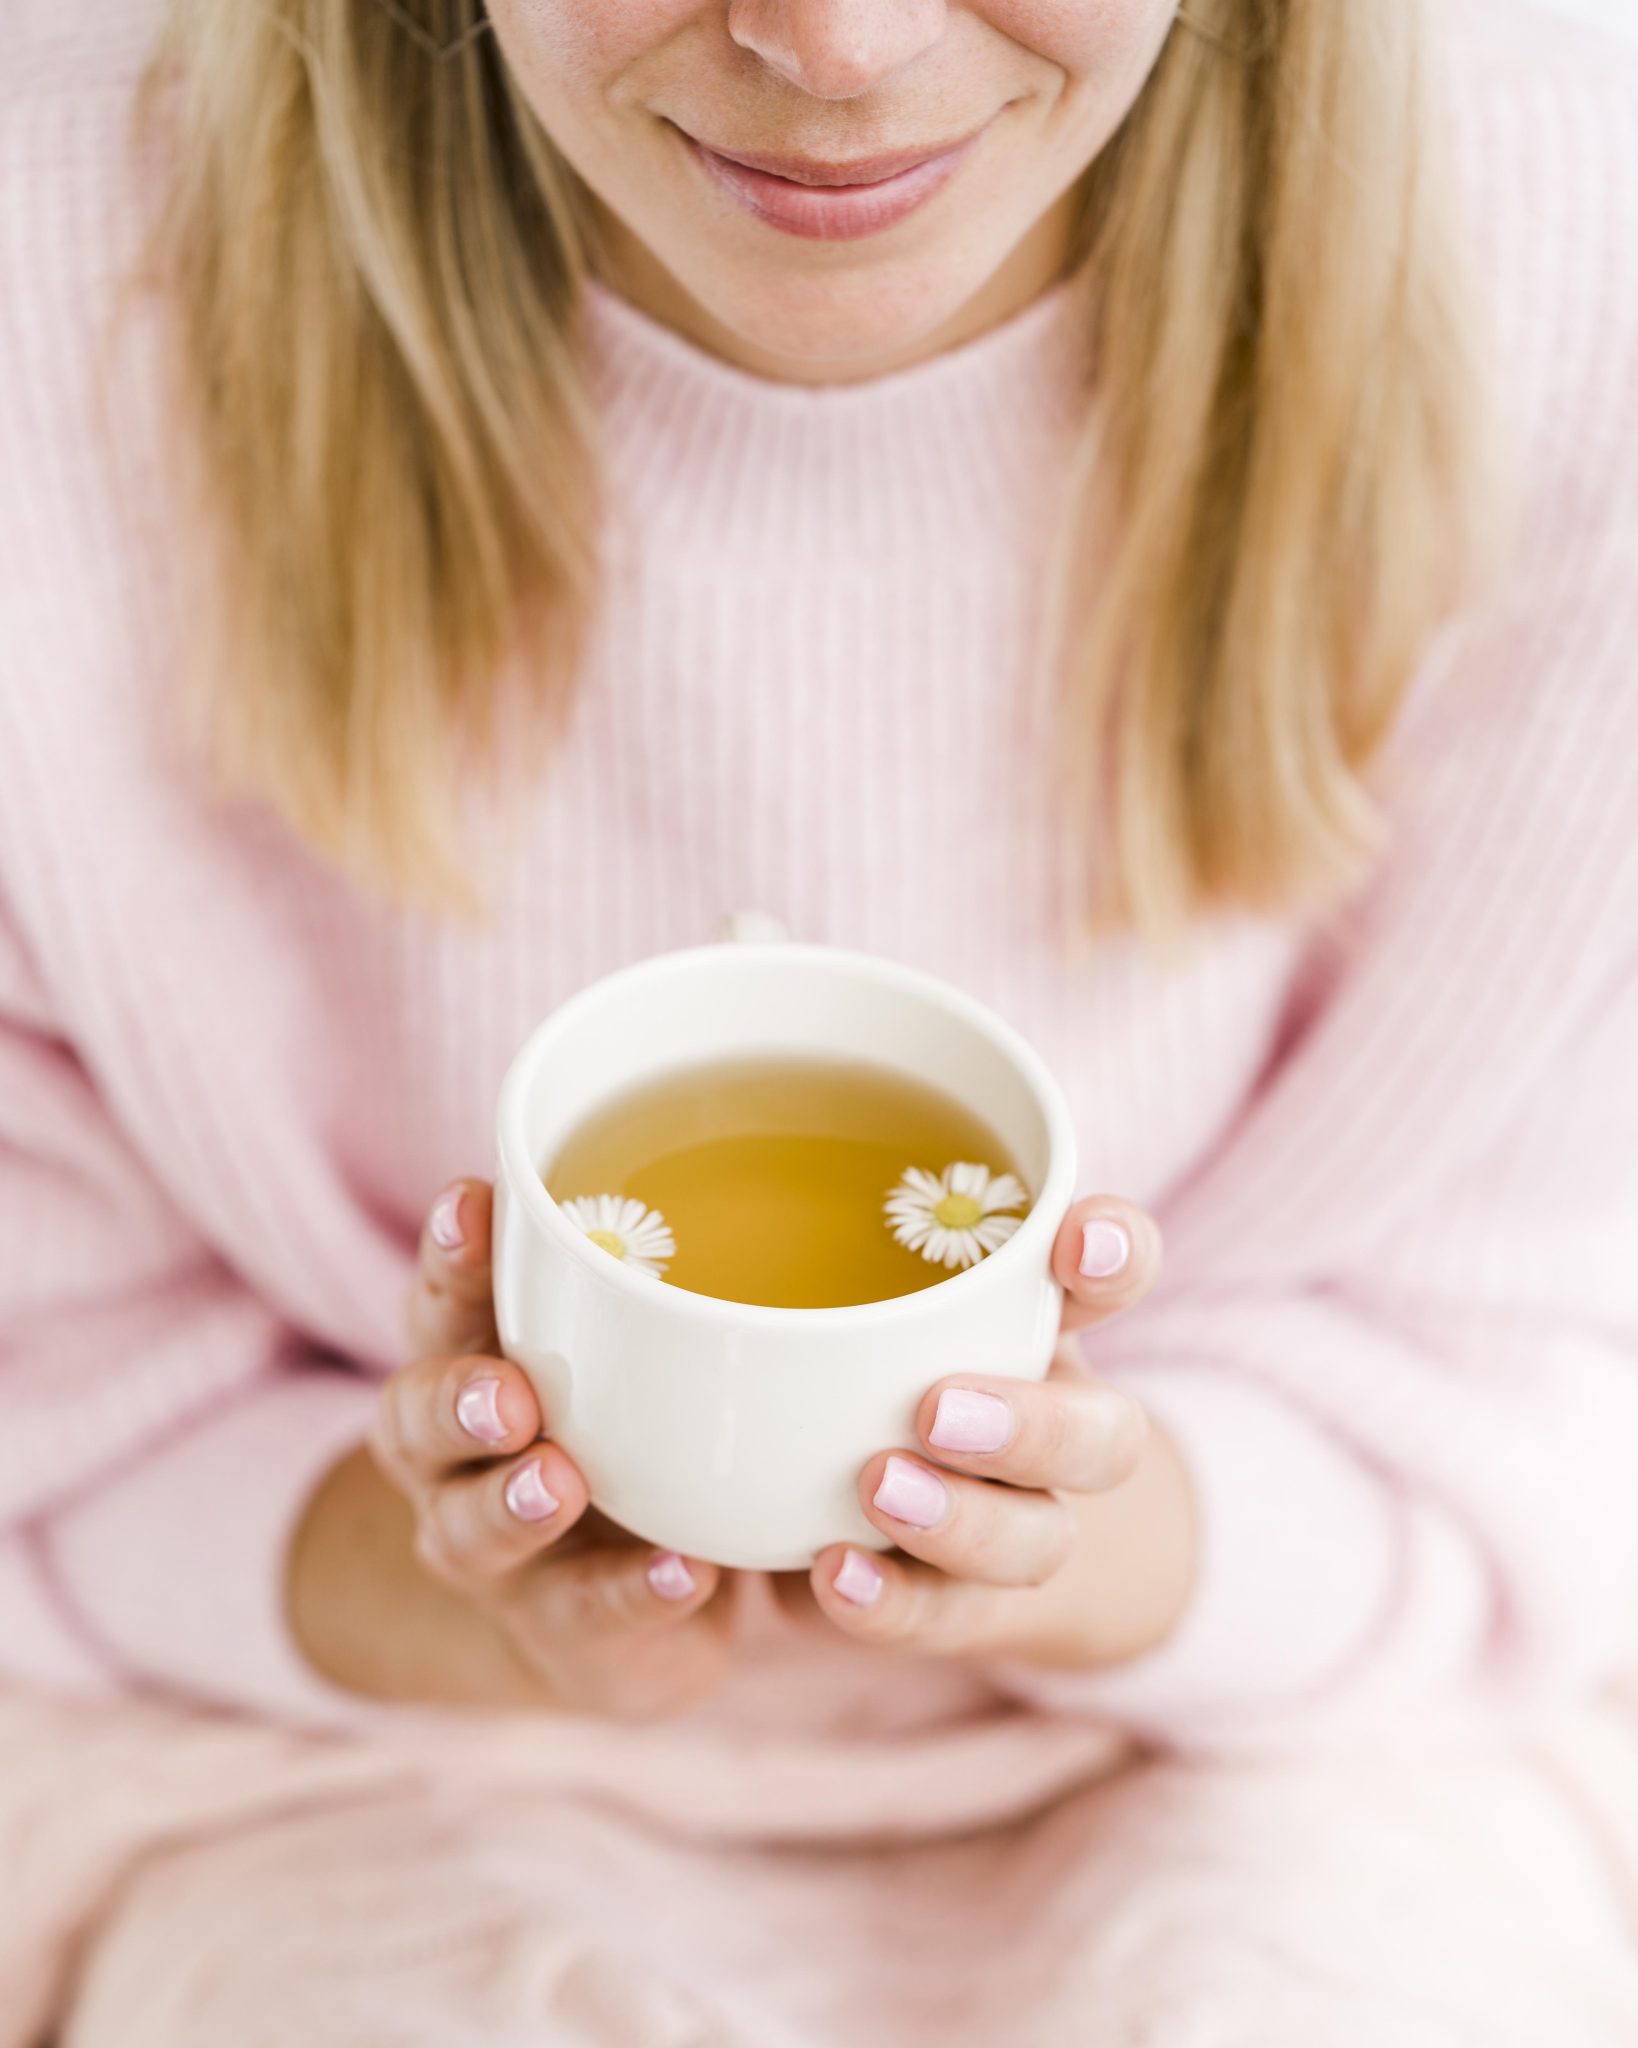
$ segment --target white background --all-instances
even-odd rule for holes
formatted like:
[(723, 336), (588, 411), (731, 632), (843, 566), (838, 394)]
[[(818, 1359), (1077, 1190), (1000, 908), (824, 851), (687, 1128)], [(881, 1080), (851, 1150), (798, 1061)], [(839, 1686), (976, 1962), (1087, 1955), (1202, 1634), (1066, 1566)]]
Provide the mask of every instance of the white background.
[(1538, 4), (1611, 28), (1620, 28), (1638, 37), (1638, 0), (1538, 0)]

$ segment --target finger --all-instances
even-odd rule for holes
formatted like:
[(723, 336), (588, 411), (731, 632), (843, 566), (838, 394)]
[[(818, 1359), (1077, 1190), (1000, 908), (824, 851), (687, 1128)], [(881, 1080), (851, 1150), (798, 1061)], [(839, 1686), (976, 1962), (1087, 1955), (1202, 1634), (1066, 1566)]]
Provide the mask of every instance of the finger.
[(674, 1627), (699, 1612), (718, 1590), (722, 1574), (717, 1566), (664, 1549), (632, 1544), (598, 1546), (550, 1560), (549, 1565), (518, 1585), (516, 1605), (527, 1608), (530, 1622), (551, 1640), (579, 1642), (613, 1633), (651, 1633)]
[[(548, 1558), (522, 1576), (539, 1582), (534, 1600), (508, 1599), (501, 1608), (515, 1645), (544, 1678), (558, 1705), (604, 1718), (647, 1720), (687, 1711), (718, 1689), (730, 1661), (732, 1634), (730, 1603), (719, 1569), (642, 1545), (573, 1547)], [(685, 1592), (677, 1568), (679, 1563), (689, 1576)]]
[(953, 1655), (990, 1641), (997, 1633), (1002, 1603), (1018, 1596), (981, 1583), (956, 1579), (913, 1559), (834, 1544), (817, 1555), (808, 1577), (813, 1602), (826, 1618), (849, 1635), (871, 1642), (928, 1654)]
[(406, 1307), (406, 1332), (412, 1357), (496, 1349), (491, 1286), (492, 1189), (483, 1179), (467, 1178), (448, 1183), (429, 1207), (420, 1236), (416, 1272)]
[(425, 1357), (403, 1368), (383, 1384), (369, 1444), (384, 1472), (412, 1493), (441, 1481), (478, 1459), (495, 1459), (523, 1449), (542, 1435), (543, 1417), (535, 1391), (517, 1364), (497, 1356)]
[(1153, 1219), (1137, 1206), (1114, 1196), (1096, 1195), (1077, 1200), (1066, 1213), (1053, 1245), (1052, 1270), (1065, 1292), (1062, 1327), (1069, 1331), (1102, 1321), (1134, 1305), (1153, 1288), (1161, 1269), (1161, 1234)]
[(938, 1382), (923, 1398), (916, 1416), (917, 1437), (941, 1466), (1020, 1487), (1086, 1493), (1104, 1492), (1125, 1482), (1136, 1468), (1147, 1433), (1147, 1418), (1140, 1404), (1127, 1394), (1058, 1365), (1044, 1382), (965, 1375)]
[(872, 1523), (903, 1550), (953, 1576), (997, 1586), (1042, 1585), (1064, 1563), (1074, 1542), (1075, 1526), (1068, 1508), (1051, 1494), (996, 1484), (937, 1469), (923, 1460), (896, 1452), (880, 1454), (865, 1466), (859, 1485), (860, 1502)]
[(587, 1504), (586, 1485), (576, 1466), (559, 1447), (545, 1442), (502, 1464), (461, 1475), (431, 1487), (423, 1497), (416, 1538), (417, 1555), (440, 1577), (457, 1585), (488, 1582), (518, 1569), (560, 1541), (584, 1514)]

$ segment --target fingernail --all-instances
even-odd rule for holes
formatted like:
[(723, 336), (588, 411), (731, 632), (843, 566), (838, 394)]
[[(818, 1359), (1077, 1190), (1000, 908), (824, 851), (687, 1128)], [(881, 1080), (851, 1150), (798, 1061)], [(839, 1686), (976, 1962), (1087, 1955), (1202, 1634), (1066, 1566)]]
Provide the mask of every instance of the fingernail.
[(928, 1468), (897, 1456), (889, 1456), (872, 1503), (884, 1513), (913, 1527), (924, 1529), (932, 1528), (942, 1520), (948, 1505), (948, 1489)]
[(459, 1249), (465, 1241), (465, 1233), (461, 1222), (460, 1211), (463, 1191), (458, 1187), (452, 1187), (443, 1191), (435, 1202), (428, 1218), (428, 1230), (433, 1241), (441, 1250), (452, 1251)]
[(456, 1402), (457, 1419), (468, 1434), (485, 1444), (494, 1445), (505, 1440), (508, 1430), (498, 1408), (499, 1379), (491, 1376), (470, 1381), (462, 1390)]
[(538, 1460), (532, 1460), (512, 1473), (504, 1488), (504, 1495), (508, 1508), (520, 1520), (529, 1523), (538, 1522), (548, 1518), (558, 1510), (560, 1503), (545, 1485)]
[(879, 1567), (865, 1554), (849, 1547), (832, 1582), (835, 1592), (854, 1604), (865, 1606), (873, 1604), (881, 1594), (886, 1580)]
[(950, 1388), (941, 1393), (928, 1441), (933, 1447), (967, 1453), (986, 1453), (1001, 1449), (1009, 1439), (1012, 1427), (1010, 1409), (1003, 1399), (982, 1391)]
[(651, 1587), (659, 1597), (670, 1600), (684, 1600), (696, 1590), (696, 1581), (681, 1556), (673, 1552), (659, 1552), (649, 1565), (646, 1576)]
[(1085, 1277), (1096, 1279), (1111, 1277), (1122, 1270), (1130, 1259), (1131, 1241), (1126, 1229), (1106, 1219), (1093, 1218), (1084, 1225), (1079, 1271)]

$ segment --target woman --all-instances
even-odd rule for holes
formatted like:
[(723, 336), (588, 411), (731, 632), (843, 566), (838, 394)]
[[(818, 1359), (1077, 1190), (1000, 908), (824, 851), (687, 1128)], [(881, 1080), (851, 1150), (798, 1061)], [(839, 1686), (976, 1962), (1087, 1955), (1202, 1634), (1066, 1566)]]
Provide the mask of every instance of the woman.
[[(4, 121), (4, 809), (0, 821), (4, 1604), (19, 2013), (78, 2047), (209, 2041), (1614, 2041), (1638, 2021), (1638, 1973), (1588, 1825), (1522, 1759), (1623, 1664), (1638, 1613), (1638, 1360), (1634, 629), (1638, 629), (1638, 165), (1633, 64), (1505, 9), (1428, 13), (1406, 0), (1136, 0), (1066, 9), (916, 0), (285, 0), (257, 9), (106, 4), (32, 36)], [(1044, 1388), (948, 1376), (859, 1480), (890, 1553), (831, 1552), (778, 1582), (648, 1550), (603, 1521), (491, 1328), (486, 1167), (495, 1083), (529, 1024), (598, 973), (744, 916), (928, 965), (1008, 1013), (1044, 1052), (1075, 1107), (1088, 1185), (1056, 1242), (1073, 1342)]]

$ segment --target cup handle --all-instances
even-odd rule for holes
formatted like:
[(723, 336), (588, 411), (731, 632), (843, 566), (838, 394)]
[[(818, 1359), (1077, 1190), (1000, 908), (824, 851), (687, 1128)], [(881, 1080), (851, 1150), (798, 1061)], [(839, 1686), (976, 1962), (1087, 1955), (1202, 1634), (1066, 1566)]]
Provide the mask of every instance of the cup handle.
[(720, 920), (714, 936), (717, 942), (775, 943), (788, 942), (790, 934), (781, 921), (769, 913), (756, 910), (742, 910), (729, 914)]

